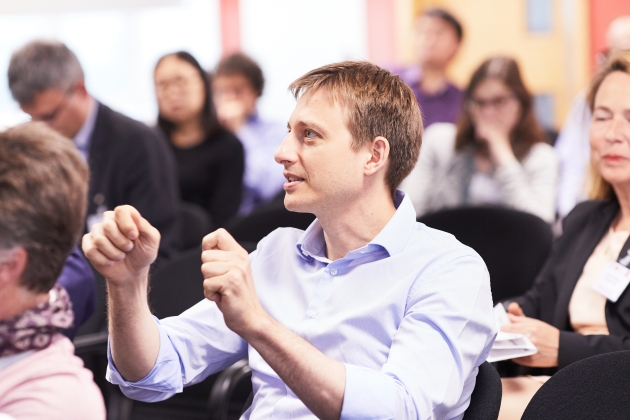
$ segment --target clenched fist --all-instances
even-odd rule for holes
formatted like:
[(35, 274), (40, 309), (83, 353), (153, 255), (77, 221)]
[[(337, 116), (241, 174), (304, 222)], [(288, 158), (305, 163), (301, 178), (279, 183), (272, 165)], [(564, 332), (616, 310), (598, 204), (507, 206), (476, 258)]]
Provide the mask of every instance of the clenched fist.
[(156, 259), (160, 241), (160, 233), (143, 218), (135, 208), (127, 205), (117, 207), (112, 211), (105, 212), (102, 223), (95, 224), (90, 232), (83, 236), (82, 248), (86, 256), (97, 270), (111, 283), (115, 285), (122, 285), (138, 276), (145, 275), (148, 271), (149, 267)]
[(267, 314), (260, 304), (256, 293), (248, 254), (225, 229), (220, 229), (207, 235), (202, 241), (202, 265), (201, 270), (204, 277), (204, 293), (207, 299), (214, 301), (222, 312), (227, 326), (245, 339), (249, 333), (255, 332), (257, 327)]

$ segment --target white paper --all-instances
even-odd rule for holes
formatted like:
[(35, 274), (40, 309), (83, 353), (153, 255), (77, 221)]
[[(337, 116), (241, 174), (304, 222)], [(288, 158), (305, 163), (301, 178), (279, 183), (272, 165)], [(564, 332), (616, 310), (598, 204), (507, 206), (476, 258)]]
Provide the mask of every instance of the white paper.
[(527, 334), (512, 333), (500, 331), (500, 326), (511, 323), (503, 306), (500, 302), (494, 308), (494, 315), (498, 330), (499, 331), (496, 338), (487, 361), (491, 363), (502, 360), (506, 360), (531, 355), (537, 353), (537, 349), (529, 339)]

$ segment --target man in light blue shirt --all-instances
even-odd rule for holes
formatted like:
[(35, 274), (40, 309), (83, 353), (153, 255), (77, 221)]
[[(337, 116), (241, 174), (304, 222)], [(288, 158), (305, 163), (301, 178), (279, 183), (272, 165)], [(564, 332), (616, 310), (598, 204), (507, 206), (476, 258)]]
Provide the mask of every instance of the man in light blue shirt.
[(159, 235), (135, 209), (125, 205), (114, 210), (84, 238), (83, 247), (89, 259), (108, 281), (110, 340), (108, 379), (131, 398), (158, 402), (247, 356), (253, 371), (254, 403), (244, 416), (248, 419), (288, 418), (303, 419), (461, 419), (469, 403), (479, 365), (486, 359), (496, 334), (488, 273), (481, 257), (450, 235), (416, 223), (412, 203), (395, 187), (414, 167), (421, 143), (422, 121), (412, 91), (396, 76), (367, 62), (343, 62), (316, 69), (296, 80), (290, 88), (299, 101), (288, 122), (289, 132), (274, 158), (285, 167), (285, 205), (289, 210), (314, 213), (318, 219), (304, 232), (294, 229), (279, 229), (263, 239), (249, 256), (224, 229), (204, 237), (201, 265), (206, 299), (179, 316), (158, 321), (151, 315), (146, 298), (149, 268), (159, 243)]
[(257, 207), (275, 198), (282, 190), (284, 179), (281, 166), (274, 164), (274, 153), (281, 143), (287, 132), (285, 124), (261, 119), (256, 108), (258, 99), (262, 96), (265, 82), (262, 70), (256, 62), (241, 52), (231, 54), (221, 59), (216, 68), (212, 80), (213, 99), (218, 117), (222, 125), (232, 131), (242, 143), (245, 153), (245, 172), (243, 178), (243, 195), (239, 214), (248, 215)]

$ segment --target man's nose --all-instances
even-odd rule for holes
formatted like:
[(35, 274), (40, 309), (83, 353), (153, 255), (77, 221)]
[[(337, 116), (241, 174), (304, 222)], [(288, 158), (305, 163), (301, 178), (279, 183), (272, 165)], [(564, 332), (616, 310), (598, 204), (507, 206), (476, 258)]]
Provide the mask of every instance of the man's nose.
[(279, 147), (274, 154), (274, 158), (277, 163), (283, 165), (290, 165), (296, 161), (296, 155), (294, 141), (292, 133), (288, 132), (283, 141)]

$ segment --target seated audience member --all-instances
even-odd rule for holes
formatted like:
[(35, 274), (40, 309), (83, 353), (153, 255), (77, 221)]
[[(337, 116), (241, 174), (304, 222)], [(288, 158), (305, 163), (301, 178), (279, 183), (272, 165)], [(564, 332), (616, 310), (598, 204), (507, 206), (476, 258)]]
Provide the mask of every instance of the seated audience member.
[(63, 267), (61, 274), (57, 280), (56, 284), (64, 288), (68, 294), (72, 308), (74, 318), (73, 325), (61, 332), (71, 340), (73, 339), (77, 331), (80, 326), (91, 317), (95, 309), (96, 303), (96, 285), (93, 271), (80, 250), (76, 246), (71, 252)]
[(271, 200), (280, 193), (285, 180), (280, 166), (275, 163), (274, 154), (286, 135), (287, 129), (285, 124), (261, 120), (256, 109), (256, 102), (263, 92), (264, 80), (262, 71), (256, 62), (242, 53), (235, 53), (224, 58), (219, 62), (212, 80), (213, 97), (219, 121), (236, 135), (243, 145), (245, 153), (245, 171), (243, 180), (244, 194), (239, 213), (248, 214), (257, 206)]
[(444, 208), (470, 205), (497, 204), (532, 213), (551, 223), (555, 217), (555, 196), (557, 177), (557, 161), (553, 148), (545, 142), (546, 134), (537, 124), (532, 107), (532, 99), (523, 83), (516, 63), (512, 58), (496, 57), (486, 61), (474, 72), (466, 92), (466, 106), (458, 127), (451, 124), (436, 124), (426, 130), (423, 151), (415, 169), (400, 187), (410, 195), (418, 215)]
[[(566, 216), (577, 203), (587, 199), (587, 174), (590, 160), (589, 129), (592, 116), (590, 112), (585, 93), (581, 93), (574, 101), (555, 145), (556, 152), (559, 158), (560, 170), (559, 174), (557, 208), (560, 217)], [(630, 51), (630, 14), (616, 18), (609, 26), (606, 39), (609, 53), (625, 49)]]
[(158, 62), (154, 72), (155, 87), (159, 110), (158, 125), (165, 133), (177, 162), (181, 196), (184, 201), (195, 203), (205, 208), (209, 213), (215, 225), (220, 226), (237, 213), (241, 201), (242, 181), (244, 166), (243, 148), (237, 138), (219, 124), (213, 105), (208, 77), (195, 58), (185, 51), (163, 56)]
[(73, 323), (72, 305), (65, 289), (55, 284), (70, 253), (82, 233), (86, 206), (88, 170), (83, 158), (69, 140), (40, 123), (27, 123), (0, 134), (0, 412), (17, 419), (86, 420), (105, 420), (105, 408), (100, 391), (92, 379), (92, 375), (75, 355), (72, 343), (60, 333)]
[[(563, 235), (556, 241), (551, 255), (531, 290), (508, 305), (508, 312), (512, 323), (502, 328), (507, 331), (530, 334), (530, 338), (539, 350), (537, 354), (513, 361), (524, 366), (547, 368), (561, 368), (587, 357), (609, 352), (630, 349), (630, 292), (626, 289), (618, 296), (610, 295), (601, 285), (602, 280), (610, 273), (608, 265), (618, 260), (617, 269), (623, 274), (627, 274), (630, 225), (630, 50), (613, 55), (594, 76), (587, 98), (593, 117), (590, 129), (591, 161), (593, 167), (592, 200), (578, 204), (563, 222)], [(504, 388), (501, 419), (518, 419), (532, 396), (548, 377), (529, 377), (503, 379)]]
[(398, 71), (403, 79), (412, 89), (422, 112), (423, 120), (426, 127), (439, 122), (456, 123), (461, 112), (464, 97), (463, 92), (449, 81), (447, 73), (448, 66), (458, 52), (463, 36), (463, 30), (461, 25), (455, 17), (447, 11), (439, 8), (429, 8), (417, 17), (415, 24), (415, 31), (417, 55), (417, 65)]
[(132, 206), (119, 207), (84, 236), (83, 248), (89, 260), (108, 280), (111, 345), (107, 377), (129, 397), (146, 401), (162, 400), (247, 356), (253, 372), (254, 401), (245, 418), (334, 418), (461, 419), (470, 401), (479, 365), (486, 359), (496, 333), (487, 268), (479, 256), (449, 235), (417, 223), (411, 201), (396, 187), (416, 162), (421, 142), (421, 114), (411, 91), (396, 75), (366, 62), (341, 62), (313, 70), (290, 84), (298, 103), (289, 120), (289, 132), (274, 157), (285, 168), (285, 206), (292, 211), (313, 213), (318, 217), (306, 231), (280, 228), (262, 240), (250, 257), (224, 229), (205, 236), (202, 256), (205, 299), (179, 316), (159, 321), (151, 316), (146, 297), (148, 269), (159, 241), (157, 232)]
[(74, 139), (75, 145), (88, 162), (90, 169), (90, 187), (87, 200), (87, 229), (102, 218), (104, 211), (126, 204), (139, 208), (150, 222), (160, 231), (162, 239), (158, 259), (168, 258), (176, 252), (179, 245), (179, 230), (177, 216), (177, 187), (172, 157), (157, 131), (112, 110), (96, 100), (87, 92), (82, 68), (75, 54), (63, 44), (55, 41), (33, 41), (13, 53), (8, 70), (9, 88), (22, 109), (36, 121), (43, 121), (65, 136)]

